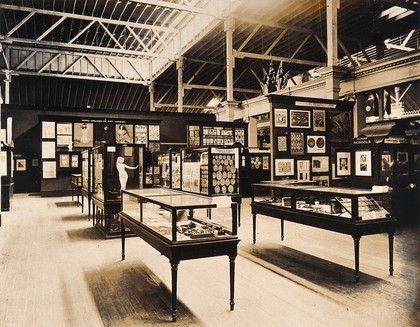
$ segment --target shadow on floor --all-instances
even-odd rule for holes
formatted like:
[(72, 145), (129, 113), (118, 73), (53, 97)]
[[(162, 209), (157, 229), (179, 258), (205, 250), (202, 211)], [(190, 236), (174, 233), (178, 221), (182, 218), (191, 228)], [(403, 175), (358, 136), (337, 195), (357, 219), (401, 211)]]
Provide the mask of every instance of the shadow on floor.
[(62, 221), (75, 221), (86, 220), (88, 226), (93, 224), (90, 222), (89, 224), (89, 222), (86, 215), (79, 213), (81, 214), (76, 214), (66, 215), (61, 217)]
[(62, 202), (55, 202), (55, 205), (58, 207), (74, 207), (81, 206), (80, 202), (78, 205), (77, 201), (64, 201)]
[[(138, 263), (131, 265), (122, 261), (111, 267), (104, 269), (92, 271), (85, 274), (86, 279), (102, 320), (104, 326), (174, 326), (171, 314), (171, 293), (163, 283), (142, 263)], [(200, 326), (199, 320), (185, 307), (182, 302), (178, 301), (178, 313), (177, 326)]]
[(102, 240), (104, 239), (102, 234), (98, 231), (98, 229), (92, 226), (89, 227), (80, 229), (78, 229), (68, 230), (67, 232), (69, 239), (71, 242), (75, 242), (89, 240)]
[(354, 276), (354, 269), (343, 266), (282, 245), (270, 242), (265, 242), (252, 245), (241, 247), (241, 251), (245, 252), (247, 258), (258, 263), (275, 272), (281, 274), (283, 271), (289, 275), (296, 276), (314, 284), (319, 285), (332, 291), (344, 294), (352, 294), (363, 286), (372, 286), (383, 283), (388, 283), (384, 280), (364, 273), (361, 268), (360, 277), (360, 281), (356, 284)]

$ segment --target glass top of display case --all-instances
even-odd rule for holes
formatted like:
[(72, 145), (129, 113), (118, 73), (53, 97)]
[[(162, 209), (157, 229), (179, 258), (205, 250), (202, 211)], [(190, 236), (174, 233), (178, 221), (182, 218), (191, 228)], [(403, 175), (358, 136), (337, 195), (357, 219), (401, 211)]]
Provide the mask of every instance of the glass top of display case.
[(132, 195), (141, 196), (162, 196), (178, 194), (184, 194), (178, 191), (166, 188), (154, 187), (153, 188), (149, 188), (130, 190), (125, 190), (125, 192)]
[(387, 194), (390, 192), (388, 191), (375, 191), (368, 189), (345, 188), (338, 187), (316, 186), (314, 187), (312, 186), (307, 188), (304, 190), (326, 193), (333, 193), (337, 195), (346, 195), (350, 196), (351, 195), (360, 196), (364, 195), (367, 196), (377, 194)]

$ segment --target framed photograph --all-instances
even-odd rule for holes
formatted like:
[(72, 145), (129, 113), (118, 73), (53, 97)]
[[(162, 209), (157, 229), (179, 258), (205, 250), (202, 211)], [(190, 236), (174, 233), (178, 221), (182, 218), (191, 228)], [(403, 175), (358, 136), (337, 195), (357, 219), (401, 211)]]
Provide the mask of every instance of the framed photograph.
[(294, 175), (294, 159), (275, 159), (275, 176), (287, 176)]
[(73, 142), (73, 138), (72, 135), (58, 135), (57, 133), (57, 147), (65, 147), (72, 146)]
[(51, 138), (55, 138), (55, 122), (51, 122), (46, 121), (42, 122), (42, 138), (45, 139)]
[(277, 127), (287, 127), (288, 125), (288, 116), (287, 109), (274, 109), (274, 126)]
[(381, 155), (381, 171), (384, 172), (389, 172), (391, 171), (392, 157), (391, 153), (387, 151), (387, 152), (384, 151)]
[(314, 109), (312, 112), (313, 114), (313, 131), (326, 131), (326, 117), (325, 110)]
[(336, 141), (344, 142), (345, 141), (350, 141), (353, 137), (352, 126), (351, 121), (352, 117), (351, 112), (338, 112), (334, 111), (332, 112), (328, 112), (327, 117), (327, 123), (330, 127), (329, 128), (328, 138), (329, 142)]
[(69, 154), (60, 154), (59, 157), (59, 167), (62, 168), (68, 168), (70, 167), (70, 163), (69, 158), (70, 158)]
[(26, 159), (16, 159), (16, 171), (26, 171)]
[(399, 168), (399, 174), (402, 175), (408, 175), (409, 171), (408, 152), (402, 152), (398, 151), (397, 154), (397, 161)]
[(115, 127), (114, 123), (96, 123), (94, 126), (94, 133), (95, 145), (107, 144), (111, 144), (115, 143)]
[(337, 167), (336, 174), (338, 176), (351, 176), (351, 152), (337, 152), (336, 155), (336, 169)]
[(304, 155), (304, 134), (301, 132), (290, 132), (290, 154), (293, 155)]
[(307, 138), (307, 153), (325, 153), (326, 151), (326, 140), (325, 136), (320, 136), (308, 135)]
[(312, 172), (315, 173), (329, 172), (329, 157), (327, 156), (313, 156), (312, 159)]
[(93, 123), (74, 123), (73, 145), (75, 147), (93, 147)]
[(367, 150), (365, 151), (356, 151), (355, 154), (355, 175), (358, 176), (372, 176), (372, 164), (371, 151)]
[(56, 178), (56, 162), (54, 161), (43, 161), (42, 164), (43, 171), (42, 172), (42, 178), (45, 179), (49, 179)]
[(158, 125), (149, 125), (149, 140), (152, 141), (159, 141), (160, 139), (160, 126)]
[(42, 144), (42, 150), (41, 148), (42, 155), (42, 159), (55, 159), (56, 149), (55, 141), (43, 141)]
[(311, 122), (310, 115), (310, 111), (302, 110), (290, 110), (290, 127), (293, 128), (309, 128), (311, 127), (310, 120)]
[(133, 144), (133, 125), (129, 124), (116, 124), (115, 129), (115, 137), (116, 143), (121, 144)]
[(310, 181), (310, 160), (297, 160), (297, 180), (300, 181)]
[(79, 166), (79, 155), (75, 154), (76, 155), (71, 155), (71, 160), (70, 164), (72, 168), (78, 168)]
[(245, 130), (242, 128), (239, 128), (235, 129), (235, 142), (238, 142), (242, 144), (242, 145), (244, 144), (245, 136)]
[(281, 135), (277, 137), (278, 149), (279, 152), (286, 152), (287, 150), (287, 136), (285, 135)]
[(57, 135), (72, 135), (72, 123), (57, 123)]
[(148, 144), (148, 129), (147, 125), (135, 125), (135, 144), (143, 144), (147, 146)]

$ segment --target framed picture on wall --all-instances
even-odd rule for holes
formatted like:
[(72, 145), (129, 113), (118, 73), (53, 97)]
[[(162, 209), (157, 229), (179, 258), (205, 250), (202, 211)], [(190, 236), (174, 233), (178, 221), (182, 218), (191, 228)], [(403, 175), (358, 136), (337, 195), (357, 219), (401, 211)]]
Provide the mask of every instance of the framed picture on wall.
[(55, 122), (51, 122), (46, 121), (42, 122), (42, 137), (43, 139), (50, 138), (55, 138)]
[(135, 144), (143, 144), (147, 146), (148, 144), (148, 129), (147, 125), (135, 125)]
[(288, 120), (287, 109), (274, 109), (274, 126), (277, 127), (287, 127), (288, 125)]
[(277, 137), (278, 151), (281, 152), (286, 152), (287, 150), (287, 136), (285, 135), (280, 135)]
[(365, 151), (356, 151), (355, 154), (355, 175), (358, 176), (372, 176), (372, 164), (371, 151), (367, 150)]
[(387, 151), (383, 151), (381, 155), (381, 171), (384, 172), (389, 172), (391, 171), (392, 157), (391, 152)]
[(43, 167), (42, 174), (42, 178), (46, 179), (55, 178), (56, 178), (56, 162), (54, 161), (43, 161), (42, 164), (42, 169)]
[(327, 156), (313, 156), (312, 159), (312, 172), (317, 173), (328, 172), (329, 170), (329, 157)]
[(311, 122), (310, 115), (310, 111), (302, 110), (290, 110), (290, 127), (293, 128), (309, 128), (311, 127), (310, 120)]
[(74, 147), (92, 147), (93, 145), (93, 123), (74, 123), (74, 127), (73, 144)]
[(159, 141), (160, 139), (160, 126), (158, 125), (149, 125), (149, 140), (152, 141)]
[(121, 144), (132, 144), (133, 142), (133, 125), (129, 124), (116, 124), (115, 129), (115, 137), (116, 143)]
[(57, 123), (57, 135), (72, 135), (72, 123)]
[(293, 155), (303, 155), (304, 153), (304, 134), (301, 132), (290, 132), (290, 154)]
[(59, 167), (62, 168), (68, 168), (70, 167), (70, 163), (69, 158), (70, 158), (69, 154), (60, 154), (59, 159)]
[(294, 175), (294, 159), (275, 159), (275, 176), (287, 176)]
[(55, 146), (56, 148), (55, 142), (53, 141), (43, 141), (41, 147), (42, 158), (45, 159), (55, 159), (56, 151)]
[(307, 137), (307, 153), (325, 153), (326, 151), (326, 143), (325, 136), (321, 136), (309, 135)]
[(310, 160), (297, 160), (297, 180), (300, 181), (309, 181), (310, 179)]
[(351, 176), (351, 152), (337, 152), (336, 155), (336, 175), (339, 176)]
[(26, 159), (16, 159), (16, 171), (26, 171)]
[(312, 113), (313, 115), (313, 131), (326, 131), (326, 127), (325, 110), (314, 109)]

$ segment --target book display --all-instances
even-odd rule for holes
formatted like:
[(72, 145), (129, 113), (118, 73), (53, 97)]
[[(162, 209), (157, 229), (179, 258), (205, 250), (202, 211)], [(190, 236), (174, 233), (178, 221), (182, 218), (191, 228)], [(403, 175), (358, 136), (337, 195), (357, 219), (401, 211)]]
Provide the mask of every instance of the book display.
[(256, 243), (256, 218), (257, 214), (273, 217), (281, 220), (281, 239), (284, 240), (284, 220), (341, 233), (351, 235), (354, 241), (355, 263), (355, 280), (359, 282), (359, 244), (362, 236), (388, 232), (389, 240), (389, 273), (393, 275), (393, 241), (396, 225), (396, 220), (392, 215), (391, 209), (386, 206), (390, 203), (391, 193), (385, 190), (376, 191), (364, 189), (330, 187), (311, 185), (306, 183), (268, 182), (253, 184), (253, 195), (251, 204), (253, 219), (253, 242)]
[(121, 204), (121, 190), (132, 189), (139, 189), (144, 187), (144, 180), (145, 176), (144, 171), (145, 167), (144, 160), (144, 146), (131, 144), (117, 144), (109, 145), (105, 144), (92, 149), (93, 167), (93, 188), (92, 192), (93, 216), (93, 225), (98, 227), (103, 233), (105, 238), (113, 236), (120, 236), (120, 228), (117, 215), (120, 210)]
[[(226, 197), (222, 201), (221, 197), (213, 198), (165, 188), (151, 188), (138, 190), (123, 190), (120, 216), (122, 239), (122, 259), (125, 260), (125, 234), (127, 228), (168, 258), (170, 262), (172, 281), (172, 322), (177, 320), (177, 272), (180, 261), (185, 260), (227, 255), (229, 259), (230, 271), (230, 310), (234, 310), (234, 285), (235, 259), (237, 255), (237, 245), (239, 241), (237, 234), (237, 204), (231, 202), (230, 198)], [(212, 216), (208, 215), (209, 210), (213, 211)]]

